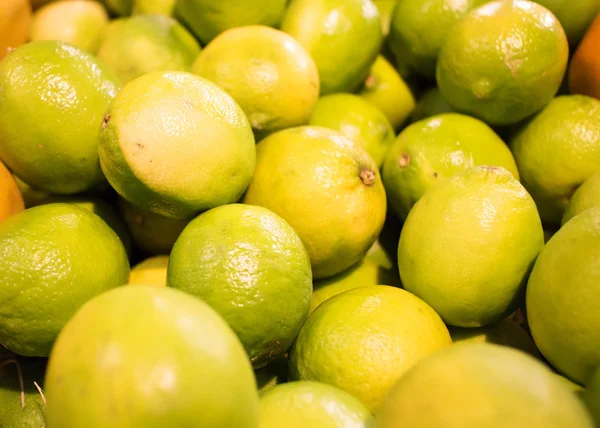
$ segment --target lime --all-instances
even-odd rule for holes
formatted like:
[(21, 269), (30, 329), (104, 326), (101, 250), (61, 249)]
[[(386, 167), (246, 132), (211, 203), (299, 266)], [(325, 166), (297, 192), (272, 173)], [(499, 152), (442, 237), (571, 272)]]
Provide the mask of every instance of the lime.
[(379, 11), (382, 31), (384, 38), (388, 36), (390, 29), (391, 21), (394, 9), (396, 6), (397, 0), (373, 0), (373, 2)]
[(227, 93), (206, 79), (184, 72), (152, 72), (128, 83), (118, 95), (105, 116), (100, 133), (100, 165), (109, 182), (121, 196), (133, 204), (161, 215), (177, 219), (189, 218), (201, 211), (220, 205), (234, 202), (242, 195), (252, 176), (255, 165), (255, 144), (251, 128), (241, 108)]
[[(106, 8), (114, 14), (120, 16), (127, 16), (131, 14), (134, 0), (101, 0), (101, 2), (105, 4)], [(37, 1), (48, 1), (46, 0), (34, 0)]]
[(65, 42), (92, 53), (97, 52), (104, 37), (109, 19), (106, 11), (103, 6), (95, 2), (84, 0), (63, 0), (46, 5), (35, 12), (29, 35), (31, 41), (44, 40), (57, 40)]
[(95, 428), (174, 428), (178, 427), (257, 428), (258, 410), (258, 396), (250, 364), (241, 345), (227, 324), (205, 303), (184, 293), (164, 287), (136, 286), (115, 289), (94, 298), (80, 309), (62, 331), (51, 354), (46, 377), (47, 417), (48, 426), (59, 428), (88, 426), (91, 420)]
[(594, 425), (576, 395), (539, 361), (517, 350), (492, 344), (461, 344), (443, 350), (423, 360), (401, 378), (392, 389), (386, 399), (385, 404), (375, 423), (375, 428), (417, 427), (438, 428), (478, 427), (495, 428), (514, 427), (547, 428), (560, 428), (567, 427), (590, 428)]
[(260, 398), (260, 415), (259, 428), (279, 428), (283, 426), (287, 428), (337, 428), (342, 427), (365, 428), (369, 427), (372, 420), (372, 416), (367, 408), (356, 398), (344, 391), (327, 384), (311, 381), (297, 381), (277, 386)]
[(312, 277), (309, 257), (300, 239), (289, 225), (280, 217), (265, 208), (239, 204), (232, 204), (213, 209), (192, 220), (179, 237), (170, 255), (167, 277), (167, 285), (197, 296), (207, 303), (223, 317), (237, 334), (256, 368), (264, 366), (277, 357), (285, 353), (297, 335), (308, 313), (312, 288)]
[(593, 20), (600, 11), (600, 2), (597, 0), (580, 0), (576, 2), (572, 2), (568, 0), (535, 0), (535, 2), (544, 6), (552, 12), (559, 20), (564, 30), (571, 45), (575, 45), (578, 43)]
[(503, 166), (518, 179), (519, 175), (513, 156), (508, 148), (497, 134), (483, 122), (473, 117), (454, 113), (448, 113), (431, 117), (411, 124), (401, 132), (390, 149), (383, 165), (382, 177), (391, 207), (400, 218), (405, 219), (414, 204), (429, 190), (445, 179), (465, 171), (476, 165)]
[(264, 26), (247, 26), (229, 30), (216, 37), (202, 52), (193, 65), (193, 72), (215, 83), (232, 96), (241, 106), (254, 130), (268, 132), (299, 125), (306, 125), (319, 96), (319, 77), (317, 69), (313, 61), (302, 45), (286, 33)]
[(402, 78), (394, 68), (383, 56), (379, 55), (373, 64), (367, 77), (359, 93), (359, 95), (371, 103), (385, 114), (385, 115), (394, 129), (398, 129), (406, 119), (415, 106), (415, 100), (408, 86)]
[(447, 113), (452, 113), (456, 111), (445, 101), (437, 87), (432, 87), (423, 92), (418, 99), (415, 107), (410, 116), (410, 121), (414, 122), (440, 114)]
[(92, 188), (104, 180), (98, 161), (98, 128), (109, 105), (119, 89), (119, 83), (107, 69), (91, 55), (64, 43), (55, 41), (37, 41), (18, 48), (0, 62), (0, 157), (8, 167), (26, 183), (36, 188), (62, 194), (72, 194)]
[(451, 106), (458, 110), (478, 117), (490, 124), (506, 125), (518, 122), (543, 108), (556, 94), (563, 78), (568, 60), (568, 43), (564, 31), (555, 16), (544, 7), (526, 0), (495, 0), (474, 9), (451, 30), (440, 50), (436, 74), (438, 86), (443, 96)]
[(555, 368), (573, 380), (583, 385), (590, 377), (594, 369), (600, 365), (600, 315), (596, 308), (600, 299), (600, 272), (598, 268), (598, 254), (600, 254), (600, 207), (594, 207), (569, 220), (547, 243), (536, 262), (527, 285), (527, 311), (530, 329), (536, 344), (542, 353)]
[(42, 396), (35, 385), (43, 389), (46, 364), (45, 359), (4, 358), (0, 357), (0, 427), (7, 428), (39, 428), (45, 426), (45, 406)]
[(405, 289), (417, 295), (433, 307), (447, 324), (459, 327), (480, 327), (502, 320), (516, 309), (530, 270), (544, 244), (543, 230), (535, 204), (521, 184), (505, 169), (498, 167), (475, 167), (465, 172), (445, 180), (427, 192), (413, 207), (403, 227), (398, 248), (398, 261), (401, 279)]
[(79, 307), (92, 297), (106, 290), (125, 284), (129, 274), (129, 265), (124, 247), (116, 234), (99, 217), (84, 209), (70, 204), (49, 204), (29, 209), (0, 223), (0, 343), (19, 354), (29, 356), (47, 356), (58, 333)]
[(377, 7), (369, 0), (292, 0), (284, 14), (281, 29), (296, 38), (306, 49), (314, 60), (319, 71), (322, 95), (337, 92), (351, 92), (357, 89), (368, 75), (370, 68), (377, 56), (382, 43), (381, 23)]
[(373, 286), (346, 291), (324, 302), (311, 314), (302, 328), (290, 354), (290, 370), (293, 379), (314, 380), (333, 385), (357, 397), (373, 412), (377, 412), (387, 392), (394, 382), (414, 364), (425, 356), (451, 344), (450, 336), (446, 327), (432, 308), (414, 295), (398, 288), (386, 286)]
[(245, 195), (244, 203), (263, 206), (279, 215), (291, 225), (302, 240), (309, 253), (314, 278), (325, 278), (341, 272), (359, 261), (376, 239), (383, 225), (386, 206), (385, 193), (376, 164), (362, 147), (333, 130), (319, 127), (307, 126), (292, 128), (274, 133), (262, 141), (257, 147), (257, 165), (255, 174)]
[(579, 44), (573, 56), (569, 67), (568, 84), (570, 93), (588, 95), (596, 98), (600, 98), (600, 56), (596, 48), (600, 42), (600, 17), (597, 17), (591, 24), (584, 37)]
[(4, 0), (0, 13), (0, 60), (7, 54), (9, 50), (26, 43), (31, 21), (31, 6), (29, 0)]
[(123, 83), (127, 83), (142, 75), (155, 71), (190, 71), (193, 63), (200, 52), (200, 46), (190, 33), (174, 19), (166, 16), (158, 15), (144, 15), (114, 20), (107, 28), (105, 37), (98, 51), (98, 58), (113, 70)]
[(587, 407), (595, 421), (598, 426), (600, 423), (600, 366), (594, 373), (588, 382), (587, 381), (585, 392), (582, 393), (582, 397)]
[(132, 15), (157, 14), (162, 15), (171, 16), (174, 12), (175, 5), (177, 0), (134, 0), (132, 8)]
[(24, 210), (24, 202), (20, 191), (13, 177), (4, 165), (0, 160), (0, 222), (11, 216)]
[(570, 219), (584, 211), (590, 208), (600, 205), (600, 172), (597, 172), (584, 182), (574, 193), (566, 209), (562, 218), (562, 224), (566, 223)]
[(521, 128), (512, 141), (511, 145), (523, 183), (536, 202), (542, 219), (546, 224), (558, 226), (571, 197), (577, 188), (596, 172), (600, 171), (600, 101), (586, 96), (574, 95), (557, 97), (539, 114)]
[(166, 286), (167, 282), (167, 269), (169, 257), (164, 255), (160, 256), (156, 256), (148, 258), (133, 266), (130, 273), (129, 284), (141, 285)]

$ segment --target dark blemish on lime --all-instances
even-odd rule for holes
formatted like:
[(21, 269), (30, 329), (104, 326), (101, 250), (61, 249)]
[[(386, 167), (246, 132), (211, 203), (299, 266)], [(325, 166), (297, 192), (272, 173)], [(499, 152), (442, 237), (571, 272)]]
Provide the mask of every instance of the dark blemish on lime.
[(375, 180), (375, 173), (371, 170), (365, 167), (361, 168), (359, 176), (360, 176), (362, 182), (367, 186), (371, 186), (374, 184)]
[(436, 172), (434, 172), (433, 175), (434, 178), (438, 178), (438, 173)]
[(409, 165), (411, 160), (411, 158), (410, 154), (406, 153), (403, 153), (400, 157), (398, 161), (398, 162), (401, 167), (405, 167)]
[(136, 145), (139, 149), (143, 149), (145, 147), (142, 143), (138, 142), (137, 141)]
[(101, 127), (104, 129), (106, 128), (108, 124), (111, 119), (111, 117), (109, 113), (107, 113), (103, 118)]

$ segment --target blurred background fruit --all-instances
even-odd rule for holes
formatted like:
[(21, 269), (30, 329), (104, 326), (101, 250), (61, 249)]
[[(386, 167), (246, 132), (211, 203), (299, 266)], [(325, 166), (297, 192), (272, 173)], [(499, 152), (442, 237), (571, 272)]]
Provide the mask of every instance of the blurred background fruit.
[(169, 257), (165, 255), (160, 255), (145, 259), (131, 268), (128, 284), (141, 285), (166, 286), (167, 284), (167, 269)]
[(23, 211), (25, 207), (22, 195), (13, 177), (4, 165), (0, 160), (0, 222), (13, 215)]
[(600, 172), (593, 175), (588, 179), (579, 187), (577, 189), (571, 198), (564, 213), (561, 221), (563, 225), (572, 218), (586, 210), (594, 207), (600, 205)]
[(569, 69), (568, 83), (571, 93), (591, 96), (596, 98), (600, 98), (600, 53), (597, 48), (600, 41), (600, 17), (597, 17), (592, 23), (581, 42), (575, 51)]
[(438, 87), (432, 87), (423, 92), (420, 97), (419, 97), (415, 107), (410, 116), (410, 122), (414, 122), (444, 113), (451, 113), (456, 112), (446, 101), (442, 96)]
[(595, 17), (600, 11), (600, 2), (597, 0), (581, 0), (574, 2), (567, 0), (534, 0), (535, 2), (544, 6), (548, 9), (557, 17), (566, 33), (570, 44), (574, 46), (579, 42)]
[(0, 60), (8, 53), (9, 49), (13, 49), (21, 45), (27, 41), (28, 34), (31, 22), (31, 8), (29, 0), (4, 0), (0, 12)]
[(582, 397), (597, 425), (600, 424), (600, 368), (595, 371), (595, 372), (591, 379), (587, 382), (585, 391), (582, 393)]

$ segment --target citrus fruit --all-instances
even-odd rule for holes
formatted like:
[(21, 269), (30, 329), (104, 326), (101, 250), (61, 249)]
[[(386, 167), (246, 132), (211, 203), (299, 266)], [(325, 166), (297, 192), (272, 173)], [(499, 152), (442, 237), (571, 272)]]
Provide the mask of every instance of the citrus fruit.
[(287, 382), (288, 360), (283, 355), (273, 361), (266, 366), (259, 369), (255, 370), (255, 374), (259, 395), (262, 395), (274, 388), (277, 385)]
[(27, 39), (31, 21), (31, 7), (28, 0), (4, 0), (2, 8), (0, 10), (0, 60), (8, 53), (9, 49), (13, 49), (25, 43)]
[(465, 172), (445, 180), (424, 194), (412, 209), (403, 227), (398, 248), (398, 262), (401, 280), (406, 290), (418, 296), (434, 308), (446, 323), (458, 327), (480, 327), (502, 320), (516, 309), (531, 268), (544, 244), (543, 230), (535, 204), (521, 184), (505, 169), (498, 167), (475, 167)]
[(277, 26), (286, 6), (287, 0), (221, 0), (216, 2), (212, 0), (180, 0), (176, 2), (175, 14), (206, 45), (219, 34), (231, 28), (249, 25), (258, 25)]
[(175, 6), (177, 0), (134, 0), (132, 7), (132, 14), (135, 15), (152, 14), (156, 14), (170, 16), (173, 14)]
[[(101, 2), (105, 4), (106, 8), (114, 14), (120, 16), (127, 16), (131, 14), (134, 0), (101, 0)], [(46, 1), (42, 0), (40, 1)]]
[(571, 2), (567, 0), (535, 0), (535, 2), (544, 6), (554, 14), (560, 22), (564, 30), (571, 45), (576, 45), (580, 40), (589, 26), (600, 10), (600, 3), (596, 0), (582, 0), (575, 2)]
[(579, 44), (573, 56), (569, 67), (568, 84), (571, 93), (591, 96), (596, 98), (600, 98), (600, 56), (596, 48), (600, 42), (600, 17), (598, 17), (591, 24), (584, 37)]
[(568, 205), (567, 206), (562, 218), (562, 225), (575, 216), (590, 208), (600, 205), (600, 172), (597, 172), (584, 182), (574, 193)]
[(332, 277), (321, 280), (315, 281), (309, 312), (311, 313), (322, 303), (330, 298), (339, 294), (345, 291), (357, 288), (381, 285), (400, 286), (400, 281), (397, 272), (393, 271), (391, 266), (387, 269), (383, 267), (372, 259), (366, 258), (343, 272)]
[(138, 207), (120, 198), (120, 211), (126, 224), (134, 244), (145, 253), (152, 254), (169, 254), (175, 242), (190, 220), (180, 220), (168, 218)]
[(277, 357), (284, 354), (291, 345), (307, 316), (312, 290), (311, 270), (309, 257), (300, 239), (289, 225), (280, 217), (265, 208), (239, 204), (232, 204), (209, 210), (190, 222), (176, 242), (170, 256), (167, 274), (168, 285), (201, 298), (220, 314), (229, 324), (239, 337), (255, 367), (262, 367)]
[(234, 202), (242, 195), (252, 176), (255, 165), (255, 143), (250, 125), (239, 105), (225, 92), (210, 81), (186, 72), (152, 72), (132, 81), (124, 87), (110, 107), (104, 119), (100, 133), (100, 165), (110, 184), (123, 198), (140, 207), (161, 215), (177, 219), (189, 218), (199, 212), (220, 205)]
[(594, 373), (588, 382), (587, 381), (585, 392), (582, 393), (582, 397), (587, 407), (595, 421), (597, 425), (600, 424), (600, 366)]
[(495, 0), (475, 9), (453, 27), (442, 46), (438, 59), (436, 77), (440, 91), (450, 105), (459, 111), (479, 117), (490, 124), (503, 125), (515, 123), (542, 109), (557, 93), (564, 75), (568, 59), (568, 43), (563, 29), (552, 13), (542, 6), (526, 0)]
[(393, 12), (397, 2), (397, 0), (373, 0), (373, 2), (377, 8), (379, 12), (383, 38), (387, 37), (389, 33)]
[(406, 217), (413, 206), (427, 190), (434, 187), (445, 179), (467, 170), (476, 165), (500, 166), (506, 168), (517, 180), (519, 176), (514, 159), (510, 151), (499, 136), (483, 122), (473, 117), (454, 113), (446, 113), (421, 120), (410, 125), (399, 134), (388, 153), (383, 165), (382, 176), (390, 204), (395, 213), (402, 219)]
[(437, 87), (432, 87), (423, 92), (423, 93), (418, 99), (415, 107), (410, 116), (410, 121), (414, 122), (440, 114), (447, 113), (452, 113), (456, 111), (445, 101)]
[(92, 297), (106, 290), (125, 284), (129, 274), (129, 265), (124, 247), (116, 234), (99, 217), (84, 209), (70, 204), (49, 204), (29, 209), (0, 223), (0, 343), (16, 353), (27, 356), (47, 356), (58, 333), (79, 307)]
[(371, 66), (377, 57), (382, 41), (381, 25), (378, 10), (371, 0), (292, 0), (284, 14), (281, 29), (295, 38), (304, 46), (315, 62), (320, 75), (321, 93), (326, 94), (337, 92), (351, 92), (357, 89), (368, 75)]
[(0, 426), (4, 428), (39, 428), (45, 426), (45, 405), (41, 395), (36, 387), (35, 383), (43, 389), (43, 384), (46, 365), (46, 361), (42, 359), (0, 358)]
[(394, 68), (383, 56), (379, 55), (373, 64), (366, 79), (358, 94), (383, 112), (394, 129), (399, 128), (408, 116), (415, 106), (415, 100), (408, 86), (402, 78)]
[(221, 317), (202, 301), (179, 291), (164, 287), (138, 286), (114, 289), (94, 298), (80, 309), (62, 331), (51, 354), (46, 377), (47, 423), (55, 428), (85, 426), (92, 420), (96, 428), (169, 428), (173, 427), (252, 428), (257, 427), (258, 409), (258, 396), (250, 364), (239, 341)]
[(372, 420), (372, 416), (368, 409), (357, 399), (346, 392), (330, 385), (312, 381), (297, 381), (276, 386), (276, 387), (262, 396), (260, 402), (260, 411), (259, 428), (279, 428), (283, 426), (290, 428), (303, 428), (307, 427), (322, 428), (337, 428), (342, 427), (365, 428), (369, 427)]
[(225, 31), (208, 44), (193, 64), (193, 72), (215, 83), (232, 96), (242, 108), (254, 130), (268, 132), (308, 123), (309, 118), (319, 95), (319, 76), (314, 62), (301, 44), (286, 33), (264, 26), (246, 26)]
[(453, 343), (490, 343), (514, 348), (520, 350), (538, 358), (541, 357), (532, 339), (522, 327), (516, 322), (510, 319), (506, 319), (496, 323), (485, 327), (475, 328), (461, 328), (453, 327), (449, 328)]
[(575, 190), (586, 180), (596, 172), (600, 172), (600, 101), (586, 96), (574, 95), (557, 97), (539, 114), (530, 121), (517, 133), (512, 141), (511, 146), (523, 183), (536, 202), (542, 219), (547, 225), (559, 225), (564, 212)]
[(20, 191), (13, 177), (4, 165), (0, 160), (0, 222), (13, 215), (24, 210), (24, 202)]
[(555, 428), (571, 427), (590, 428), (594, 425), (576, 395), (539, 361), (524, 353), (510, 348), (489, 344), (460, 344), (443, 350), (423, 360), (400, 378), (387, 397), (384, 406), (375, 423), (375, 428), (415, 427), (440, 428), (477, 427), (499, 428), (508, 427)]
[(571, 219), (546, 244), (535, 264), (527, 285), (527, 310), (529, 325), (537, 347), (553, 366), (572, 380), (582, 384), (587, 381), (596, 367), (600, 365), (600, 314), (595, 309), (600, 298), (600, 272), (598, 268), (600, 249), (600, 207), (594, 207)]
[(257, 165), (255, 174), (245, 194), (244, 203), (263, 206), (273, 211), (289, 223), (302, 239), (311, 259), (313, 276), (319, 278), (332, 276), (346, 269), (360, 260), (375, 240), (383, 225), (386, 207), (385, 193), (376, 165), (363, 148), (335, 131), (320, 127), (305, 126), (279, 131), (260, 142), (257, 147)]
[(97, 52), (104, 37), (109, 18), (103, 6), (96, 2), (84, 0), (63, 0), (46, 5), (35, 12), (29, 34), (32, 41), (43, 40), (57, 40), (65, 42), (92, 53)]
[(142, 285), (166, 286), (167, 282), (167, 269), (169, 257), (165, 255), (161, 255), (148, 258), (133, 266), (130, 273), (129, 284)]
[(373, 286), (350, 290), (333, 297), (322, 304), (310, 315), (302, 328), (290, 354), (290, 371), (293, 379), (318, 381), (333, 385), (359, 398), (373, 412), (377, 412), (386, 393), (396, 380), (421, 358), (451, 344), (450, 336), (446, 327), (432, 308), (416, 296), (398, 288), (386, 286)]
[(394, 10), (391, 21), (389, 44), (400, 67), (404, 66), (423, 76), (434, 77), (435, 73), (437, 58), (441, 47), (447, 38), (450, 31), (470, 10), (490, 0), (397, 0), (397, 5)]
[(320, 98), (311, 115), (309, 124), (313, 126), (321, 126), (335, 130), (363, 147), (379, 167), (382, 163), (385, 156), (395, 137), (394, 130), (384, 114), (372, 104), (356, 95), (340, 93), (327, 95)]
[(98, 161), (98, 130), (104, 114), (120, 87), (117, 79), (98, 61), (90, 54), (59, 41), (38, 41), (19, 47), (0, 62), (0, 157), (8, 167), (26, 183), (36, 188), (58, 194), (72, 194), (92, 188), (104, 180)]
[(152, 71), (190, 71), (193, 63), (200, 52), (200, 46), (190, 33), (174, 19), (166, 16), (158, 15), (142, 15), (118, 19), (111, 22), (106, 31), (106, 35), (98, 51), (98, 58), (114, 71), (124, 84)]

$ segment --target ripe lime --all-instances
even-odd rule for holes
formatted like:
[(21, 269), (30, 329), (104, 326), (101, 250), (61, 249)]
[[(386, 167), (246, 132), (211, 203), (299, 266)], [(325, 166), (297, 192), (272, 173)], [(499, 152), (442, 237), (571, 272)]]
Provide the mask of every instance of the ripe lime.
[(20, 191), (12, 175), (0, 160), (0, 222), (11, 216), (24, 210), (24, 202)]
[(574, 193), (566, 209), (562, 218), (562, 224), (565, 224), (570, 219), (588, 209), (600, 205), (600, 172), (597, 172), (584, 182)]
[(167, 285), (167, 269), (169, 257), (164, 255), (160, 256), (156, 256), (146, 259), (132, 267), (128, 284), (141, 285), (165, 286)]
[(564, 30), (571, 45), (576, 45), (580, 40), (589, 26), (600, 10), (600, 2), (597, 0), (581, 0), (574, 2), (567, 0), (535, 0), (535, 2), (544, 6), (552, 12), (559, 20)]

